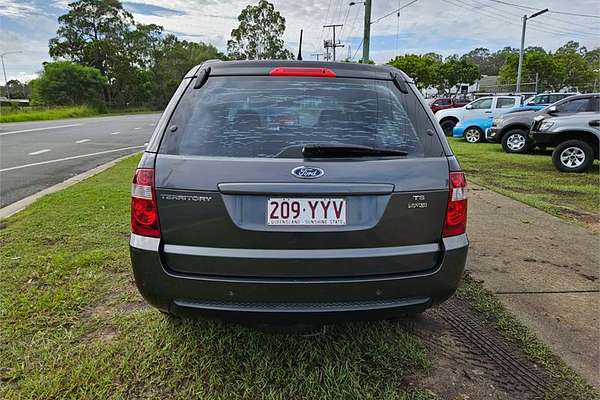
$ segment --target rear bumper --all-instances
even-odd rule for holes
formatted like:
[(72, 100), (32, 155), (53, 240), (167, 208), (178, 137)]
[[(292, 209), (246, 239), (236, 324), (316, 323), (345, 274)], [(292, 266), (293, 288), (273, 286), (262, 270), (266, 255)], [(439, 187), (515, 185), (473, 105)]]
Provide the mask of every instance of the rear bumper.
[(406, 312), (421, 311), (450, 297), (455, 291), (460, 281), (465, 264), (468, 248), (468, 240), (466, 234), (443, 239), (443, 255), (438, 266), (426, 272), (376, 276), (339, 278), (245, 278), (183, 274), (166, 269), (160, 255), (160, 240), (132, 235), (130, 242), (130, 252), (136, 283), (140, 292), (148, 302), (159, 309), (178, 315), (200, 315), (239, 320), (282, 320), (323, 321), (341, 319), (382, 319)]

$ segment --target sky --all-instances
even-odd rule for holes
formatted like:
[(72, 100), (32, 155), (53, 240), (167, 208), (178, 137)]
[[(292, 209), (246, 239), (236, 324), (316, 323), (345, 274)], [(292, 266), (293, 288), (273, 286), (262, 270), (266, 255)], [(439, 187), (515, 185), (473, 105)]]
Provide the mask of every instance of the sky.
[[(485, 47), (493, 51), (506, 46), (519, 47), (523, 13), (531, 14), (537, 9), (549, 8), (550, 12), (528, 21), (525, 46), (541, 46), (548, 50), (555, 50), (569, 40), (575, 40), (589, 48), (600, 47), (600, 18), (594, 18), (563, 14), (568, 13), (600, 16), (600, 1), (594, 0), (473, 0), (418, 0), (408, 5), (413, 0), (372, 0), (371, 59), (378, 63), (385, 63), (398, 54), (435, 52), (443, 55), (462, 54), (476, 47)], [(7, 79), (31, 80), (41, 70), (42, 62), (51, 60), (48, 54), (48, 40), (54, 36), (58, 27), (57, 17), (67, 12), (69, 0), (0, 0), (0, 53), (18, 51), (22, 52), (4, 56)], [(246, 4), (258, 4), (258, 0), (225, 1), (211, 0), (137, 0), (122, 2), (124, 7), (133, 14), (136, 22), (157, 24), (182, 39), (209, 42), (224, 52), (231, 30), (238, 25), (237, 17)], [(323, 53), (323, 39), (331, 39), (331, 29), (321, 28), (327, 24), (345, 24), (336, 34), (345, 47), (338, 50), (338, 59), (350, 55), (360, 59), (363, 26), (364, 6), (361, 0), (351, 7), (349, 0), (271, 0), (275, 7), (286, 20), (285, 44), (293, 53), (297, 54), (300, 29), (304, 29), (303, 59), (313, 59), (312, 53)], [(405, 5), (398, 17), (394, 10)]]

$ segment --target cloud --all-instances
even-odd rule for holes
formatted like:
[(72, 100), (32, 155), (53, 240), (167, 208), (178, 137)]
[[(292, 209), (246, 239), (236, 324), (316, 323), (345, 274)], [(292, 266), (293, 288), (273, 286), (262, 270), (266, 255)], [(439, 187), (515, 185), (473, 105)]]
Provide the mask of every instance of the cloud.
[[(373, 0), (372, 21), (391, 12), (390, 16), (373, 24), (371, 28), (371, 58), (378, 62), (386, 62), (398, 54), (436, 52), (445, 56), (469, 51), (475, 47), (485, 47), (493, 51), (506, 46), (519, 47), (523, 9), (485, 0), (420, 0), (400, 11), (399, 17), (393, 12), (398, 6), (398, 0)], [(125, 7), (133, 13), (137, 22), (158, 24), (183, 39), (211, 43), (224, 52), (232, 29), (238, 25), (237, 17), (248, 4), (257, 4), (258, 0), (134, 0), (123, 3)], [(304, 29), (303, 52), (305, 59), (311, 59), (310, 53), (323, 53), (323, 39), (331, 39), (331, 30), (321, 26), (333, 23), (346, 25), (336, 32), (337, 38), (347, 46), (337, 52), (345, 59), (349, 50), (359, 58), (362, 53), (360, 46), (362, 38), (364, 7), (359, 0), (355, 6), (348, 6), (350, 0), (270, 0), (285, 19), (287, 28), (283, 38), (289, 50), (296, 54), (300, 29)], [(33, 73), (41, 69), (41, 62), (48, 60), (47, 41), (56, 34), (58, 16), (65, 13), (71, 0), (0, 0), (0, 50), (24, 50), (26, 55), (12, 56), (9, 65), (13, 76), (23, 71)], [(528, 22), (526, 45), (554, 50), (569, 40), (576, 40), (589, 48), (600, 46), (600, 33), (594, 19), (548, 13)], [(589, 14), (600, 14), (600, 8), (595, 0), (529, 0), (527, 6)], [(402, 0), (400, 4), (407, 4), (409, 0)]]
[(167, 17), (185, 15), (185, 12), (165, 7), (149, 4), (134, 2), (123, 2), (123, 7), (132, 13), (144, 15), (155, 16)]
[(0, 16), (15, 18), (20, 18), (28, 14), (35, 12), (36, 8), (32, 5), (27, 3), (17, 3), (13, 0), (0, 0)]

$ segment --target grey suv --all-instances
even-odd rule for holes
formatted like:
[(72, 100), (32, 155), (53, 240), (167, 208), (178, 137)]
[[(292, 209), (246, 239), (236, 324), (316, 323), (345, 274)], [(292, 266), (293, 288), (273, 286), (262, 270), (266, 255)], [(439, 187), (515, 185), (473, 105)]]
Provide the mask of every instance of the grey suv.
[(452, 296), (461, 278), (468, 250), (466, 231), (467, 202), (465, 178), (438, 124), (410, 78), (393, 67), (355, 64), (284, 61), (214, 62), (193, 68), (183, 80), (161, 118), (133, 178), (130, 251), (137, 286), (148, 302), (164, 312), (179, 315), (201, 315), (237, 319), (326, 320), (332, 318), (387, 318), (397, 314), (419, 312)]
[(543, 147), (547, 145), (543, 143), (537, 143), (527, 137), (535, 118), (555, 117), (575, 114), (579, 112), (589, 112), (598, 108), (598, 94), (584, 94), (582, 95), (572, 95), (557, 102), (538, 111), (532, 110), (523, 110), (517, 109), (493, 120), (492, 127), (486, 130), (486, 139), (497, 142), (502, 144), (504, 151), (508, 153), (528, 153), (534, 146)]
[(530, 135), (536, 142), (547, 146), (554, 147), (552, 158), (555, 166), (561, 172), (585, 172), (591, 168), (594, 160), (599, 158), (600, 138), (600, 110), (593, 112), (584, 112), (569, 116), (541, 119), (535, 123)]

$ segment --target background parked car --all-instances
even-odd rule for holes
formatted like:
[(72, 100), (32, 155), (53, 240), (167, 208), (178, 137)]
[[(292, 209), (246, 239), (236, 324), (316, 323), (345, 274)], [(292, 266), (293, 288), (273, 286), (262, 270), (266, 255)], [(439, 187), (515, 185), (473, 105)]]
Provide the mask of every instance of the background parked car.
[(463, 107), (470, 102), (466, 99), (462, 98), (450, 97), (442, 97), (440, 98), (430, 99), (429, 105), (433, 112), (434, 113), (441, 110), (446, 109)]
[(523, 102), (522, 108), (533, 110), (540, 110), (563, 99), (578, 94), (576, 93), (543, 93), (531, 97), (527, 99)]
[(494, 142), (501, 143), (505, 152), (510, 153), (528, 153), (534, 146), (545, 147), (545, 144), (538, 144), (528, 137), (528, 133), (533, 123), (535, 118), (539, 119), (569, 115), (580, 112), (586, 112), (598, 110), (598, 94), (584, 94), (582, 95), (574, 95), (563, 99), (550, 106), (538, 111), (532, 110), (512, 110), (499, 117), (493, 119), (492, 125), (486, 132), (486, 139)]
[(547, 118), (540, 122), (535, 124), (535, 130), (530, 131), (530, 136), (538, 143), (542, 143), (555, 148), (552, 155), (553, 163), (558, 170), (564, 172), (585, 172), (592, 167), (594, 159), (598, 159), (600, 143), (600, 111), (584, 112), (568, 116), (551, 118)]
[(458, 122), (467, 120), (484, 118), (489, 117), (498, 117), (521, 104), (521, 96), (489, 96), (477, 99), (460, 108), (441, 110), (435, 114), (436, 118), (447, 136), (451, 135), (454, 127)]
[(467, 142), (472, 143), (477, 143), (483, 141), (485, 138), (485, 133), (487, 129), (491, 127), (493, 118), (489, 117), (485, 118), (473, 119), (457, 123), (453, 129), (453, 137), (461, 138), (464, 137)]

